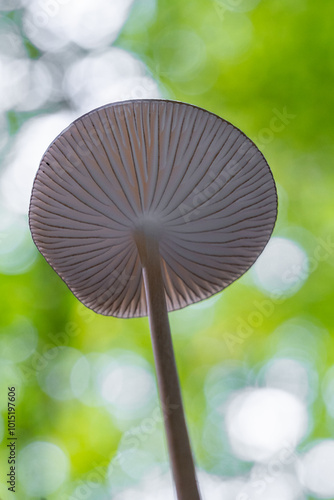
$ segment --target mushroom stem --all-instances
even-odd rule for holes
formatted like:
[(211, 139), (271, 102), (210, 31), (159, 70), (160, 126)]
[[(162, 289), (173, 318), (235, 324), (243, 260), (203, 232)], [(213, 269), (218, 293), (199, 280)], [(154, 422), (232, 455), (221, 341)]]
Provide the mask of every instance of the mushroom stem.
[(152, 342), (156, 368), (160, 398), (164, 420), (170, 459), (178, 500), (200, 500), (200, 496), (196, 478), (194, 463), (186, 424), (178, 376), (169, 323), (159, 249), (159, 244), (156, 238), (145, 235), (141, 235), (137, 240), (137, 245), (141, 261), (147, 301)]

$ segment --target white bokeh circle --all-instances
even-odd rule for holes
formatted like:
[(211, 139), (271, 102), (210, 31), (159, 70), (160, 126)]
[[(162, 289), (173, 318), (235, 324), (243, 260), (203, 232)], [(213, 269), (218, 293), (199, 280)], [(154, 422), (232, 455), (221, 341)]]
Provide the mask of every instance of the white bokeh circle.
[(299, 474), (302, 484), (308, 489), (311, 494), (315, 495), (319, 498), (329, 499), (333, 499), (334, 495), (334, 440), (327, 439), (319, 442), (314, 445), (303, 455), (299, 464)]
[(144, 63), (125, 50), (116, 47), (112, 47), (102, 52), (92, 53), (84, 57), (73, 62), (69, 67), (64, 77), (63, 84), (64, 93), (80, 113), (86, 113), (109, 102), (121, 101), (131, 99), (136, 99), (155, 98), (160, 97), (160, 92), (157, 84), (150, 76)]
[(289, 239), (280, 237), (272, 237), (253, 267), (253, 273), (257, 286), (266, 293), (282, 296), (288, 296), (297, 292), (303, 285), (309, 274), (309, 267), (307, 254), (301, 246), (295, 242)]
[(61, 345), (48, 350), (41, 356), (40, 369), (37, 373), (37, 380), (42, 390), (50, 397), (56, 400), (63, 401), (69, 400), (74, 397), (71, 386), (71, 376), (72, 370), (77, 361), (82, 358), (82, 353), (74, 348)]
[(5, 169), (0, 180), (0, 193), (7, 208), (15, 213), (28, 214), (31, 192), (34, 178), (36, 174), (41, 157), (50, 143), (73, 119), (73, 115), (67, 112), (60, 112), (53, 114), (40, 116), (33, 118), (25, 123), (18, 132), (14, 142), (12, 150), (4, 162)]
[(300, 400), (291, 394), (280, 389), (266, 388), (240, 390), (232, 396), (226, 407), (225, 426), (231, 447), (235, 455), (243, 460), (261, 462), (268, 460), (285, 449), (295, 447), (306, 433), (308, 421), (307, 410)]
[(156, 397), (156, 388), (154, 378), (150, 366), (142, 357), (126, 351), (116, 350), (105, 354), (95, 353), (90, 353), (79, 358), (73, 367), (71, 374), (71, 385), (73, 394), (87, 406), (105, 406), (111, 414), (122, 419), (128, 419), (137, 418), (146, 413), (147, 407), (152, 405)]
[(80, 0), (80, 2), (73, 2), (69, 0), (24, 0), (26, 8), (23, 20), (23, 25), (25, 33), (32, 42), (40, 49), (47, 51), (57, 51), (62, 49), (72, 42), (87, 50), (109, 45), (116, 39), (127, 18), (133, 0), (94, 0)]

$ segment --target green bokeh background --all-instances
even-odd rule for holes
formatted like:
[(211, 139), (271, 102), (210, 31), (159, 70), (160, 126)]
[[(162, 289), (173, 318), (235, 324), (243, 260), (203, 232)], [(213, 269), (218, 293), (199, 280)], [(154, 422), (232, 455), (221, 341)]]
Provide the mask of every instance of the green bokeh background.
[[(213, 409), (207, 399), (208, 376), (216, 366), (230, 366), (230, 374), (217, 397), (217, 404), (224, 401), (224, 394), (242, 387), (261, 385), (261, 369), (271, 358), (284, 356), (303, 360), (310, 368), (308, 373), (318, 375), (308, 407), (311, 428), (298, 447), (299, 454), (316, 440), (334, 437), (334, 416), (324, 404), (322, 382), (334, 359), (333, 306), (334, 302), (333, 213), (334, 172), (333, 167), (333, 100), (333, 31), (334, 5), (331, 0), (319, 2), (303, 0), (262, 0), (252, 9), (246, 8), (255, 2), (197, 0), (193, 1), (159, 0), (146, 19), (146, 3), (135, 2), (126, 22), (114, 45), (128, 51), (145, 63), (151, 76), (158, 82), (162, 97), (191, 103), (220, 115), (244, 131), (262, 150), (273, 172), (278, 188), (280, 212), (273, 236), (289, 239), (302, 247), (309, 257), (305, 280), (278, 301), (258, 287), (252, 270), (217, 297), (204, 302), (202, 307), (192, 307), (170, 314), (176, 354), (190, 433), (198, 466), (209, 473), (232, 477), (247, 474), (253, 464), (234, 458), (226, 439), (219, 427), (210, 430)], [(1, 255), (3, 272), (0, 283), (1, 311), (1, 409), (6, 428), (6, 393), (8, 384), (17, 386), (18, 451), (33, 441), (46, 441), (58, 445), (70, 457), (71, 469), (67, 482), (47, 499), (67, 498), (79, 480), (83, 482), (96, 463), (106, 465), (117, 458), (120, 443), (126, 432), (141, 425), (144, 418), (151, 418), (158, 403), (156, 395), (140, 415), (134, 412), (123, 418), (109, 413), (106, 407), (89, 407), (76, 398), (59, 401), (44, 392), (38, 382), (39, 373), (44, 370), (45, 353), (56, 344), (66, 345), (83, 353), (136, 354), (154, 367), (147, 319), (123, 320), (98, 316), (81, 305), (39, 254), (29, 270), (20, 274), (6, 273), (6, 256)], [(22, 126), (35, 115), (50, 113), (71, 105), (65, 101), (28, 112), (7, 111), (6, 117), (10, 140), (2, 155), (4, 162)], [(140, 446), (141, 451), (150, 450), (163, 470), (167, 469), (165, 450), (160, 448), (163, 438), (163, 426), (156, 420), (156, 428)], [(38, 59), (44, 55), (24, 34), (21, 21), (24, 9), (2, 12), (0, 27), (12, 20), (19, 29), (29, 58)], [(37, 349), (23, 361), (16, 362), (14, 353), (23, 346), (13, 343), (16, 334), (31, 329), (38, 333)], [(147, 471), (137, 463), (136, 478), (130, 478), (119, 465), (114, 467), (111, 483), (115, 491), (137, 486)], [(1, 447), (0, 497), (6, 499), (15, 497), (6, 491), (5, 480), (7, 449)], [(16, 499), (29, 498), (18, 481)], [(319, 260), (316, 249), (322, 240), (328, 243)], [(27, 237), (20, 251), (31, 251), (32, 243)], [(287, 117), (282, 121), (275, 119), (280, 113)], [(305, 492), (305, 498), (316, 498)], [(247, 332), (241, 325), (248, 325)]]

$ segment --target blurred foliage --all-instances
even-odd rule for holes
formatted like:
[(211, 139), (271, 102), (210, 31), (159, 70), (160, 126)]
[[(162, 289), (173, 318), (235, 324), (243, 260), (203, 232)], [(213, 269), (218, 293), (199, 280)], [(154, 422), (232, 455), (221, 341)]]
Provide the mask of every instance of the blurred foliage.
[[(269, 360), (280, 358), (296, 359), (308, 367), (309, 385), (308, 412), (309, 430), (297, 449), (301, 453), (317, 439), (331, 438), (334, 431), (334, 411), (324, 399), (324, 382), (334, 361), (333, 307), (334, 299), (333, 191), (334, 187), (333, 152), (333, 32), (334, 5), (332, 1), (282, 0), (244, 1), (196, 0), (192, 2), (137, 0), (134, 4), (120, 33), (112, 45), (127, 51), (145, 63), (148, 73), (157, 82), (162, 97), (192, 103), (224, 117), (245, 132), (265, 154), (278, 186), (279, 214), (274, 236), (289, 239), (305, 251), (309, 259), (305, 279), (274, 302), (268, 290), (259, 285), (256, 272), (252, 270), (226, 291), (198, 306), (172, 313), (170, 317), (188, 423), (198, 467), (221, 476), (243, 476), (253, 465), (233, 456), (223, 425), (224, 415), (209, 397), (210, 375), (218, 367), (233, 365), (237, 378), (229, 378), (218, 396), (217, 405), (223, 405), (234, 390), (264, 385), (260, 376)], [(21, 272), (7, 272), (5, 260), (0, 281), (2, 349), (4, 375), (1, 381), (1, 411), (6, 423), (6, 397), (7, 385), (17, 387), (18, 451), (34, 441), (52, 442), (64, 451), (72, 463), (69, 478), (49, 499), (68, 498), (74, 487), (98, 464), (115, 464), (110, 480), (111, 492), (137, 484), (151, 467), (138, 459), (131, 472), (115, 463), (119, 449), (127, 449), (126, 436), (151, 416), (158, 404), (156, 393), (140, 411), (129, 404), (128, 416), (112, 405), (98, 403), (92, 407), (72, 395), (59, 400), (42, 390), (40, 379), (50, 361), (45, 353), (56, 347), (56, 357), (64, 352), (58, 345), (74, 348), (78, 354), (105, 353), (112, 357), (131, 353), (148, 362), (148, 373), (155, 373), (147, 319), (123, 320), (98, 316), (79, 304), (61, 280), (36, 251), (31, 266)], [(23, 41), (24, 56), (36, 61), (43, 57), (56, 65), (57, 78), (52, 80), (58, 98), (47, 100), (39, 107), (28, 110), (10, 109), (3, 112), (3, 129), (10, 137), (0, 152), (6, 168), (10, 170), (10, 153), (23, 126), (35, 116), (75, 108), (70, 99), (62, 94), (62, 85), (69, 63), (102, 49), (82, 48), (72, 42), (58, 54), (42, 50), (26, 35), (23, 22), (26, 7), (1, 12), (0, 26), (14, 30)], [(164, 471), (168, 468), (161, 421), (155, 420), (154, 431), (145, 433), (139, 449), (150, 454)], [(21, 320), (33, 332), (30, 353), (24, 336), (12, 346), (11, 330), (17, 331)], [(1, 497), (6, 498), (6, 468), (1, 467)], [(28, 352), (16, 360), (12, 353), (22, 347), (24, 341)], [(321, 242), (327, 242), (320, 260), (315, 250)], [(3, 446), (0, 456), (1, 463), (6, 464), (8, 451)], [(18, 482), (18, 498), (30, 498)], [(67, 380), (58, 383), (70, 386), (70, 371)], [(0, 245), (7, 239), (7, 233), (3, 232)]]

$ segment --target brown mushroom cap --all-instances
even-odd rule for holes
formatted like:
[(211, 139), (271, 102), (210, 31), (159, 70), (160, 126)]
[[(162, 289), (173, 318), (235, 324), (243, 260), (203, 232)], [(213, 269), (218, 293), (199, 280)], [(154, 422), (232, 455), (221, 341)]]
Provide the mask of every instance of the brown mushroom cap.
[(142, 232), (158, 237), (168, 311), (175, 310), (204, 299), (224, 289), (248, 270), (265, 247), (273, 230), (277, 214), (277, 198), (274, 180), (266, 160), (252, 141), (230, 123), (207, 111), (184, 103), (160, 100), (140, 100), (110, 104), (94, 110), (75, 121), (57, 137), (44, 154), (34, 182), (29, 213), (31, 231), (36, 245), (45, 258), (81, 302), (97, 313), (121, 317), (135, 317), (148, 315), (140, 261), (134, 235)]

